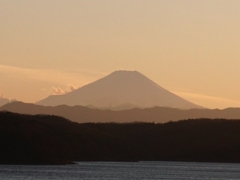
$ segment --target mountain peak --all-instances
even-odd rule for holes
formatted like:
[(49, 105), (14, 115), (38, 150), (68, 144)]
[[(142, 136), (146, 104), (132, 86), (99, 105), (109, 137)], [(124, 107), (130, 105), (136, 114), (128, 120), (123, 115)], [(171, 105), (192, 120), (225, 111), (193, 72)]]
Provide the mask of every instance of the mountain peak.
[[(124, 86), (128, 86), (131, 87), (132, 85), (130, 84), (136, 84), (137, 82), (139, 83), (143, 83), (147, 81), (154, 83), (151, 80), (139, 72), (137, 71), (122, 70), (118, 70), (113, 72), (107, 76), (100, 79), (103, 83), (104, 79), (106, 81), (108, 81), (108, 83), (113, 85), (114, 84), (120, 87), (120, 85)], [(98, 82), (97, 80), (96, 82)]]
[(119, 106), (123, 104), (131, 104), (137, 107), (144, 107), (144, 108), (157, 106), (177, 108), (183, 109), (202, 108), (190, 102), (189, 102), (174, 94), (161, 87), (151, 80), (139, 72), (137, 71), (118, 70), (94, 82), (84, 86), (76, 90), (66, 94), (59, 96), (60, 95), (51, 96), (41, 101), (37, 102), (37, 104), (50, 106), (54, 106), (64, 104), (72, 106), (73, 105), (81, 105), (85, 106), (90, 105), (100, 108), (109, 108)]
[(134, 70), (117, 70), (111, 73), (112, 74), (118, 74), (116, 73), (121, 74), (128, 73), (128, 74), (132, 73), (130, 74), (136, 73), (140, 74), (138, 71)]
[(117, 76), (134, 76), (139, 75), (143, 76), (141, 73), (135, 70), (118, 70), (116, 71), (115, 71), (110, 74), (108, 75), (110, 76), (114, 76), (112, 75)]

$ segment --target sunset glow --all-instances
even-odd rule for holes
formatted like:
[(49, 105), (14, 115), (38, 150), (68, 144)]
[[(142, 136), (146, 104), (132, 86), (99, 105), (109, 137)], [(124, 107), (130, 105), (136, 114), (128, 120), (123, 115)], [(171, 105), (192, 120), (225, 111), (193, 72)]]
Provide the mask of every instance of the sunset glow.
[(188, 0), (177, 1), (169, 0), (74, 0), (67, 1), (63, 0), (38, 0), (34, 1), (28, 0), (14, 1), (0, 0), (0, 98), (16, 99), (21, 101), (34, 103), (52, 94), (62, 94), (83, 86), (107, 75), (116, 70), (136, 70), (142, 73), (162, 87), (196, 104), (210, 108), (240, 107), (240, 85), (239, 81), (240, 73), (239, 69), (240, 65), (240, 0), (198, 0), (194, 1)]

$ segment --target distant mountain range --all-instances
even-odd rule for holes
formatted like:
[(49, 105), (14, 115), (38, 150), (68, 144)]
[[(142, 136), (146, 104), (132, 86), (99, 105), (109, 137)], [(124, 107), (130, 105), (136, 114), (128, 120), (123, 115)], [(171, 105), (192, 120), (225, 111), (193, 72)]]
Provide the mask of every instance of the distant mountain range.
[(77, 105), (100, 108), (107, 109), (115, 109), (119, 110), (126, 109), (130, 109), (134, 107), (145, 108), (153, 107), (157, 106), (162, 107), (167, 107), (183, 109), (204, 108), (188, 101), (168, 91), (137, 71), (115, 71), (109, 75), (96, 81), (66, 94), (58, 95), (52, 95), (42, 100), (37, 102), (38, 105), (51, 106), (66, 105), (73, 106)]
[(0, 111), (7, 111), (19, 113), (24, 114), (29, 114), (33, 115), (40, 114), (54, 115), (64, 117), (72, 121), (81, 123), (86, 122), (150, 122), (161, 123), (170, 121), (174, 121), (186, 119), (208, 118), (217, 119), (215, 118), (234, 119), (240, 119), (240, 108), (228, 108), (223, 110), (215, 109), (196, 109), (182, 110), (174, 108), (161, 107), (147, 108), (143, 109), (135, 108), (134, 109), (118, 111), (94, 109), (82, 106), (72, 106), (62, 105), (53, 107), (49, 106), (44, 106), (19, 102), (13, 102), (0, 107)]

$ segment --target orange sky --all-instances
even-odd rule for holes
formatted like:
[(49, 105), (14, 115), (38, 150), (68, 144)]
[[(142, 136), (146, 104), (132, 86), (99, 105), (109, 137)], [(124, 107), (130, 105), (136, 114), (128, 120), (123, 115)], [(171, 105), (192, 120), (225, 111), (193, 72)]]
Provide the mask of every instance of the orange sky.
[(136, 70), (142, 73), (163, 87), (190, 101), (203, 106), (213, 108), (240, 107), (240, 85), (239, 81), (240, 73), (239, 69), (240, 65), (240, 0), (198, 0), (194, 1), (190, 0), (177, 1), (173, 0), (87, 0), (50, 0), (38, 0), (34, 1), (28, 0), (15, 1), (1, 0), (0, 5), (0, 93), (6, 97), (28, 102), (35, 102), (53, 93), (67, 92), (76, 87), (80, 87), (119, 69)]

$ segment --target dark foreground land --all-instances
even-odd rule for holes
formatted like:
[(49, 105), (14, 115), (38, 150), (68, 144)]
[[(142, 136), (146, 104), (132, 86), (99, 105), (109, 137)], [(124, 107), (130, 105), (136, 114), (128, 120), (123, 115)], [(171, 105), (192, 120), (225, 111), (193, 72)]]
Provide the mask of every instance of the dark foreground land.
[(236, 162), (240, 163), (240, 120), (228, 120), (218, 119), (212, 120), (208, 119), (188, 120), (160, 124), (136, 122), (137, 123), (87, 123), (81, 124), (75, 123), (60, 117), (47, 115), (23, 115), (7, 112), (0, 112), (0, 164), (66, 164), (75, 161), (194, 161), (217, 162)]

